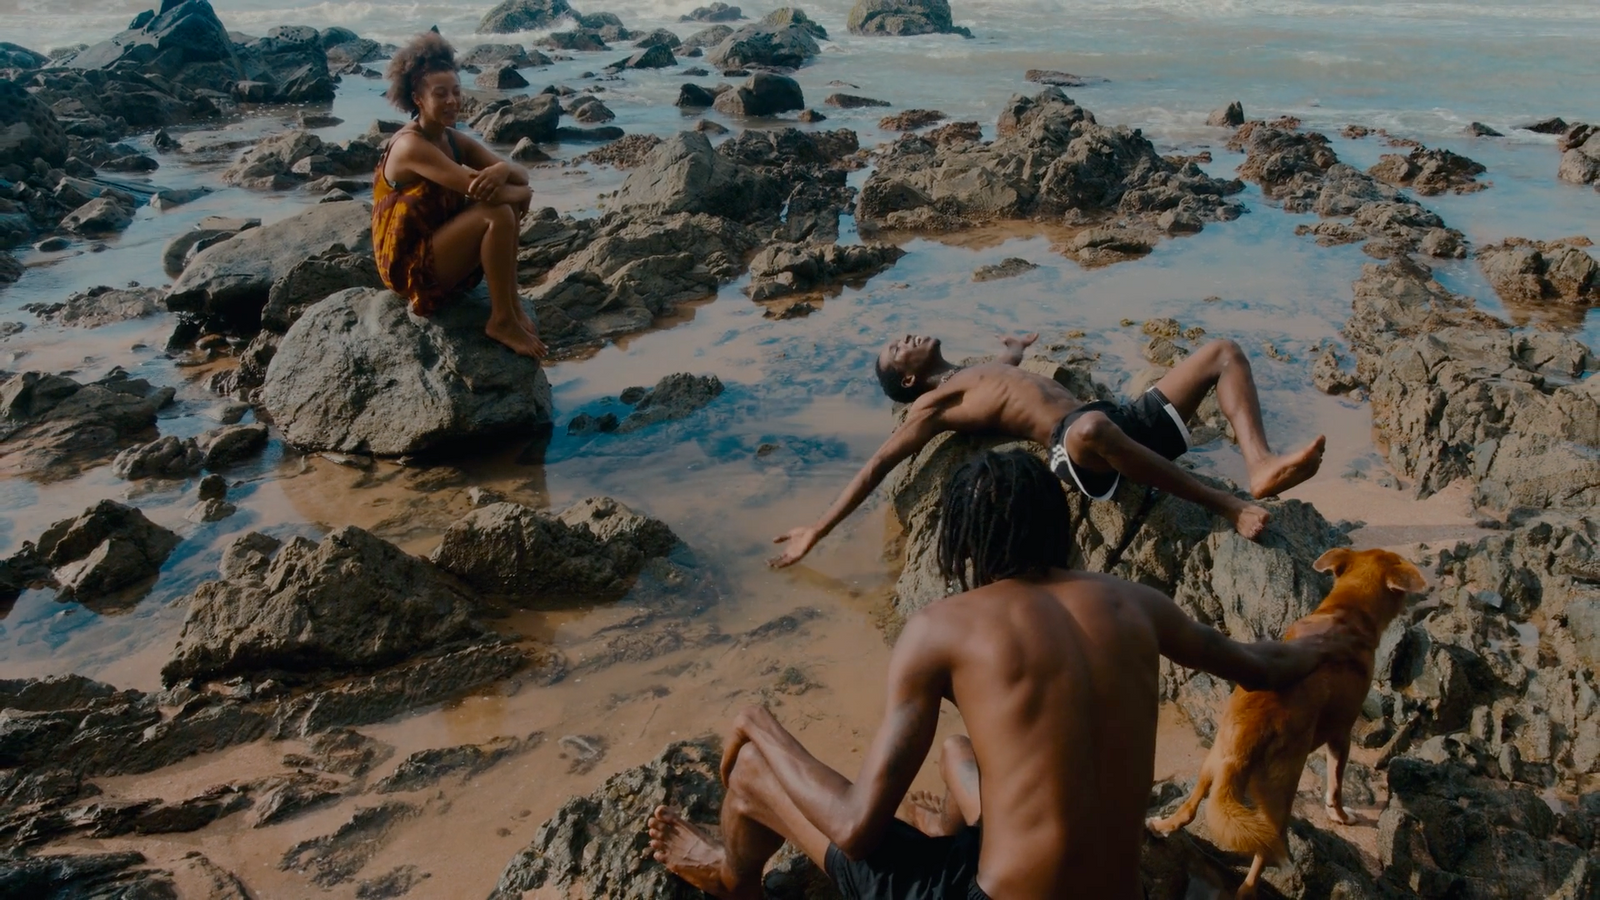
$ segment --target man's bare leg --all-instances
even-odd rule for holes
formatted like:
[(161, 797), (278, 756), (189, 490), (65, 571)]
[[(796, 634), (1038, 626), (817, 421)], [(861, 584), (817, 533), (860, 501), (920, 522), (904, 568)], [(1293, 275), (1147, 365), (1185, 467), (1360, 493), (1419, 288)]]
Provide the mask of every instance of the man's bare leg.
[(646, 822), (650, 838), (648, 854), (687, 882), (714, 897), (738, 900), (762, 897), (762, 871), (766, 862), (787, 839), (821, 868), (825, 868), (828, 839), (807, 820), (782, 789), (759, 750), (748, 743), (741, 748), (729, 776), (721, 814), (722, 843), (718, 843), (669, 807), (659, 807)]
[(1229, 521), (1241, 535), (1253, 541), (1261, 537), (1271, 514), (1259, 505), (1247, 503), (1230, 493), (1212, 488), (1198, 481), (1192, 474), (1129, 437), (1101, 412), (1089, 412), (1077, 419), (1068, 429), (1065, 441), (1076, 466), (1081, 459), (1093, 469), (1096, 462), (1117, 471), (1130, 480), (1156, 488), (1211, 509)]
[(1294, 453), (1278, 455), (1272, 453), (1265, 437), (1258, 393), (1248, 359), (1236, 343), (1230, 340), (1218, 340), (1208, 344), (1173, 368), (1156, 385), (1185, 421), (1192, 418), (1207, 393), (1214, 387), (1223, 413), (1234, 429), (1249, 472), (1251, 493), (1258, 498), (1272, 496), (1300, 484), (1314, 475), (1320, 466), (1326, 441), (1323, 435)]
[(979, 775), (975, 754), (969, 738), (964, 735), (952, 735), (943, 742), (941, 750), (940, 771), (948, 789), (942, 798), (924, 790), (907, 795), (908, 821), (925, 834), (935, 837), (954, 835), (965, 828), (978, 825), (981, 814)]

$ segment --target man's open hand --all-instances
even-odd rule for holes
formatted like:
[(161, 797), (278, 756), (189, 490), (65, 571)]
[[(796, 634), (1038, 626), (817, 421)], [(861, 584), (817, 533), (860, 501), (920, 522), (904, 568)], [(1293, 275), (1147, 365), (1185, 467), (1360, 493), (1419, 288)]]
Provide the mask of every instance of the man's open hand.
[(772, 568), (782, 568), (794, 564), (804, 557), (822, 536), (815, 527), (799, 527), (773, 539), (775, 544), (787, 543), (788, 545), (782, 553), (768, 561)]
[(1038, 338), (1038, 333), (1029, 333), (1019, 337), (1001, 334), (996, 336), (1007, 349), (1017, 353), (1021, 353), (1036, 342)]

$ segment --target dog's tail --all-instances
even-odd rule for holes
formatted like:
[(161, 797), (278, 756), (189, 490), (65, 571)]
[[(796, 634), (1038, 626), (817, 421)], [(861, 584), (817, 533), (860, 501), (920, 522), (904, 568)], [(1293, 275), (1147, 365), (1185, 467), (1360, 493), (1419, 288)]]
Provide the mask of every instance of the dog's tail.
[(1229, 772), (1229, 777), (1218, 779), (1207, 804), (1207, 828), (1211, 839), (1217, 846), (1230, 851), (1264, 856), (1268, 864), (1275, 865), (1287, 860), (1287, 848), (1282, 837), (1288, 809), (1280, 811), (1267, 807), (1271, 801), (1261, 797), (1263, 793), (1271, 795), (1271, 791), (1254, 790), (1246, 768)]

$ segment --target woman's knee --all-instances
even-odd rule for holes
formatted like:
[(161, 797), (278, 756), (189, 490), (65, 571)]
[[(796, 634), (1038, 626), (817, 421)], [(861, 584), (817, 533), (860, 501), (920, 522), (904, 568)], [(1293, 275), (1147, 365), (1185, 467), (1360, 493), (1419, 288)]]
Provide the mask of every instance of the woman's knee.
[(512, 206), (507, 204), (486, 204), (482, 208), (491, 228), (514, 228), (519, 220)]

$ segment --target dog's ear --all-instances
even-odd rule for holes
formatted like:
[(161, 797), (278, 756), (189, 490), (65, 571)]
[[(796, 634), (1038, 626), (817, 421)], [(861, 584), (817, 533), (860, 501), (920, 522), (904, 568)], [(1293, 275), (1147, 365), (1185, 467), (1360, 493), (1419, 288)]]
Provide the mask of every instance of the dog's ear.
[(1388, 569), (1385, 575), (1385, 583), (1392, 590), (1409, 593), (1424, 593), (1428, 588), (1427, 583), (1420, 571), (1411, 562), (1401, 559), (1394, 562)]
[(1327, 551), (1318, 558), (1313, 564), (1313, 570), (1320, 572), (1332, 572), (1336, 577), (1342, 574), (1352, 553), (1348, 548), (1335, 548)]

